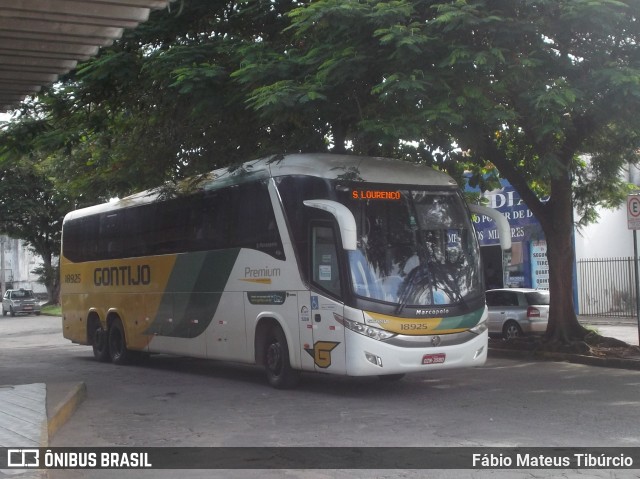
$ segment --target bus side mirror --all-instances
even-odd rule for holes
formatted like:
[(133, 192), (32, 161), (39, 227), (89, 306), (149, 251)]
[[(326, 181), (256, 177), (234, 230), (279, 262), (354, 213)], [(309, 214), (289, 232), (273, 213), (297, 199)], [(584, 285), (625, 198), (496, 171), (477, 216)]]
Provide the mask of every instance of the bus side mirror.
[(488, 207), (473, 204), (469, 204), (469, 208), (472, 213), (480, 215), (484, 215), (494, 220), (496, 224), (499, 236), (500, 245), (502, 250), (507, 251), (511, 249), (511, 229), (508, 220), (498, 211)]
[(336, 218), (339, 227), (342, 240), (342, 246), (344, 250), (353, 251), (357, 249), (357, 241), (356, 222), (352, 213), (347, 207), (340, 203), (330, 200), (318, 199), (316, 200), (304, 200), (304, 205), (308, 207), (320, 209), (329, 213)]

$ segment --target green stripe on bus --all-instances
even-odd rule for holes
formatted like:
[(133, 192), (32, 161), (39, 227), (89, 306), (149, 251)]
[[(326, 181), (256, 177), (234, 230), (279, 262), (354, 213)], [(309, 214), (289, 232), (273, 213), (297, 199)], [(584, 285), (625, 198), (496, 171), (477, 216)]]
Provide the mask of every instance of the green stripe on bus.
[(484, 308), (481, 308), (470, 313), (459, 316), (443, 318), (439, 325), (434, 331), (456, 329), (469, 329), (477, 325), (481, 319), (484, 312)]
[(240, 248), (225, 250), (182, 254), (178, 255), (159, 306), (157, 316), (145, 333), (171, 337), (192, 338), (202, 334), (210, 324), (217, 309), (221, 297), (239, 253)]

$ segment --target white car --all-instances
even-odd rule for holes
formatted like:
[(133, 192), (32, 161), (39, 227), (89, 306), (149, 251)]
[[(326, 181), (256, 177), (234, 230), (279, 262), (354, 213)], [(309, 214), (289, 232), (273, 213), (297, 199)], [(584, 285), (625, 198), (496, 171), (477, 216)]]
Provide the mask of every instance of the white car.
[(517, 337), (528, 334), (542, 334), (546, 331), (549, 312), (549, 300), (550, 296), (548, 291), (524, 288), (507, 288), (503, 289), (494, 289), (486, 291), (486, 300), (489, 313), (488, 326), (490, 335), (500, 335), (506, 339)]
[(32, 290), (20, 289), (10, 289), (5, 292), (2, 302), (2, 307), (3, 315), (11, 314), (11, 316), (15, 316), (17, 314), (40, 314), (40, 306)]

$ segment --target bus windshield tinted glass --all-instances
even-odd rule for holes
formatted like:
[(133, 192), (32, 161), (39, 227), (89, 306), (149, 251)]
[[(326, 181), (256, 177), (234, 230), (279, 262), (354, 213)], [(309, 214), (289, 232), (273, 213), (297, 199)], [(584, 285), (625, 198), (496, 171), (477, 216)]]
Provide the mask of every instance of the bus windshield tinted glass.
[(478, 248), (470, 219), (459, 194), (455, 192), (408, 190), (376, 192), (352, 190), (349, 205), (356, 219), (358, 230), (358, 250), (349, 252), (350, 272), (354, 294), (364, 298), (402, 305), (422, 306), (461, 303), (468, 297), (476, 296), (481, 293)]

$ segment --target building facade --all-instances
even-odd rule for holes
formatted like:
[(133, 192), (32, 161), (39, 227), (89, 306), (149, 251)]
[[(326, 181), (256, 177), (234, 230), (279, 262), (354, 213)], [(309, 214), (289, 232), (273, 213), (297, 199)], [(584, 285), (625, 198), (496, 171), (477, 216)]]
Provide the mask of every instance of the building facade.
[(31, 289), (38, 294), (46, 294), (46, 290), (45, 286), (38, 282), (38, 275), (34, 274), (33, 270), (42, 265), (42, 260), (30, 250), (22, 240), (11, 238), (0, 234), (0, 285), (3, 294), (6, 289), (16, 289), (20, 288)]
[[(487, 289), (502, 287), (525, 287), (541, 289), (548, 289), (548, 263), (546, 255), (546, 241), (539, 222), (512, 186), (505, 180), (501, 180), (501, 188), (481, 194), (488, 202), (488, 206), (501, 212), (509, 221), (511, 228), (512, 249), (510, 253), (503, 253), (500, 248), (498, 234), (494, 223), (490, 218), (483, 216), (475, 216), (474, 222), (480, 245), (486, 280)], [(466, 191), (474, 191), (471, 187)]]
[[(578, 314), (614, 317), (627, 317), (636, 315), (633, 231), (628, 229), (626, 203), (615, 209), (598, 208), (598, 221), (582, 228), (576, 228), (574, 234), (575, 256), (574, 300)], [(501, 180), (501, 188), (481, 194), (487, 199), (489, 206), (498, 210), (507, 218), (511, 226), (513, 247), (511, 254), (502, 254), (493, 222), (489, 218), (481, 217), (474, 220), (480, 243), (487, 288), (498, 287), (529, 287), (548, 290), (548, 263), (546, 255), (546, 241), (540, 224), (512, 186), (505, 180)], [(631, 184), (640, 185), (640, 168), (630, 167), (622, 171), (623, 179)], [(467, 188), (467, 191), (479, 193), (477, 189)]]

